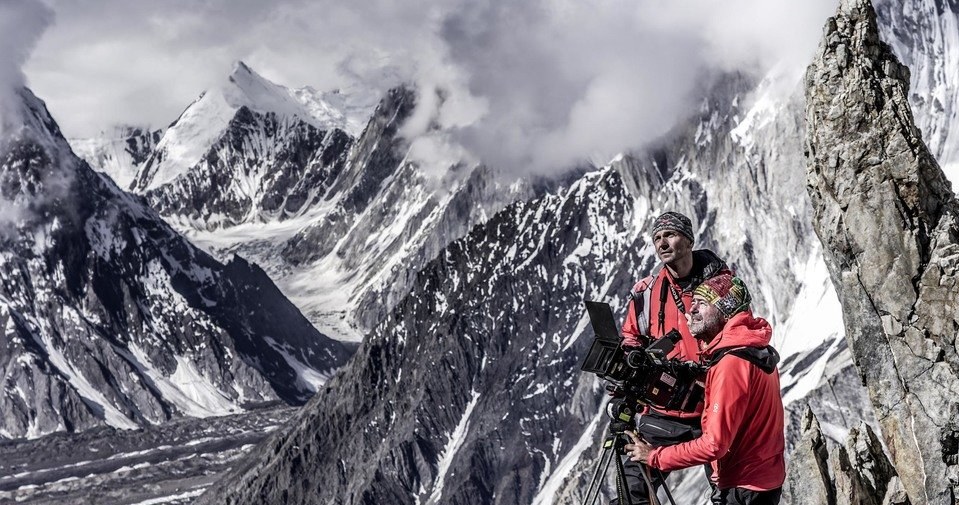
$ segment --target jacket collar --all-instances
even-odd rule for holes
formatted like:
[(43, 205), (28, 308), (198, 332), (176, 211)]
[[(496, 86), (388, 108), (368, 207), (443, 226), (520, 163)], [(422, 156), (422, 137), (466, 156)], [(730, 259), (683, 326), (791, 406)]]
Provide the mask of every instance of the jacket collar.
[(765, 319), (754, 316), (751, 311), (747, 310), (736, 314), (728, 320), (719, 334), (699, 353), (708, 359), (722, 349), (728, 348), (747, 347), (760, 348), (768, 346), (771, 340), (772, 328)]

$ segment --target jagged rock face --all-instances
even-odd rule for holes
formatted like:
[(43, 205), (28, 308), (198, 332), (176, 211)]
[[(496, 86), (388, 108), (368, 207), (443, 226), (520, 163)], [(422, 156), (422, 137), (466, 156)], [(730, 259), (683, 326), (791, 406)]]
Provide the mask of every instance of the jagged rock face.
[[(192, 227), (211, 228), (232, 226), (240, 223), (282, 220), (300, 213), (318, 200), (343, 168), (354, 139), (339, 129), (324, 131), (294, 117), (280, 116), (273, 112), (259, 113), (244, 106), (237, 111), (224, 132), (199, 163), (187, 172), (168, 183), (144, 193), (153, 208), (169, 219), (188, 221)], [(163, 151), (159, 151), (151, 163), (161, 163)]]
[(837, 496), (843, 497), (838, 502), (845, 503), (867, 505), (873, 504), (878, 505), (889, 502), (888, 496), (897, 494), (896, 483), (892, 480), (897, 477), (895, 469), (889, 461), (878, 438), (868, 425), (863, 424), (857, 429), (851, 430), (845, 446), (839, 448), (831, 454), (830, 462), (836, 476), (835, 483)]
[(350, 350), (318, 333), (280, 293), (262, 270), (238, 257), (225, 266), (187, 242), (137, 199), (125, 193), (73, 155), (42, 102), (23, 89), (25, 126), (0, 140), (0, 190), (5, 209), (0, 236), (0, 322), (3, 328), (0, 363), (4, 373), (0, 403), (0, 434), (4, 437), (32, 437), (55, 431), (72, 431), (100, 424), (127, 427), (160, 422), (182, 415), (207, 416), (235, 411), (248, 404), (279, 399), (291, 402), (304, 402), (332, 369), (344, 362)]
[[(569, 452), (579, 453), (592, 439), (580, 437), (602, 398), (593, 379), (576, 371), (588, 340), (580, 337), (581, 297), (603, 297), (630, 284), (622, 262), (636, 258), (629, 249), (636, 237), (629, 229), (632, 201), (617, 171), (609, 169), (586, 176), (561, 194), (511, 206), (447, 249), (420, 274), (414, 289), (363, 344), (349, 367), (306, 407), (299, 419), (231, 478), (207, 493), (200, 503), (250, 503), (268, 501), (295, 503), (530, 503), (542, 479), (551, 474), (551, 466)], [(312, 478), (323, 475), (321, 486)]]
[(802, 417), (801, 437), (791, 455), (783, 497), (785, 503), (812, 505), (833, 505), (906, 504), (911, 503), (903, 492), (895, 469), (889, 461), (878, 438), (869, 426), (864, 423), (851, 430), (844, 445), (834, 445), (823, 434), (818, 421), (812, 410), (807, 408)]
[(799, 438), (794, 447), (789, 451), (790, 457), (784, 489), (783, 502), (788, 504), (829, 505), (836, 503), (836, 491), (831, 478), (828, 464), (829, 458), (826, 439), (823, 434), (818, 421), (812, 410), (807, 407), (803, 413), (799, 433)]
[(869, 391), (886, 442), (906, 493), (913, 503), (954, 503), (959, 495), (959, 432), (955, 423), (959, 412), (959, 357), (955, 351), (959, 318), (959, 207), (941, 170), (922, 140), (908, 104), (908, 72), (880, 39), (873, 10), (867, 1), (843, 1), (837, 16), (828, 22), (819, 54), (807, 73), (808, 187), (814, 208), (814, 224), (823, 243), (829, 269), (843, 304), (847, 338), (861, 375)]

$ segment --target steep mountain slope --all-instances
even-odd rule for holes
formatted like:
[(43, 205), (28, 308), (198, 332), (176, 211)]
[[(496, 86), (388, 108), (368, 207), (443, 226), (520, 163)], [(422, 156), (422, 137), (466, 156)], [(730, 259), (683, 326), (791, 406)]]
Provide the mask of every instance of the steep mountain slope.
[(333, 369), (344, 361), (350, 350), (318, 333), (259, 268), (238, 257), (224, 265), (192, 246), (138, 199), (128, 195), (73, 154), (42, 102), (25, 89), (20, 90), (22, 126), (6, 130), (0, 142), (0, 189), (4, 211), (0, 224), (1, 320), (4, 328), (0, 361), (4, 374), (0, 404), (2, 437), (34, 437), (53, 431), (72, 431), (104, 423), (122, 428), (160, 422), (180, 415), (205, 416), (237, 411), (246, 404), (279, 399), (289, 402), (304, 402)]
[(922, 131), (924, 140), (933, 156), (939, 161), (947, 177), (955, 184), (959, 184), (959, 66), (955, 62), (959, 61), (959, 3), (952, 0), (913, 0), (908, 2), (876, 1), (875, 5), (882, 39), (890, 44), (894, 53), (902, 63), (911, 69), (909, 102), (916, 115), (916, 126)]
[(143, 194), (160, 213), (170, 219), (187, 221), (192, 228), (214, 228), (246, 222), (281, 220), (307, 210), (324, 192), (324, 185), (342, 169), (353, 138), (343, 130), (349, 119), (306, 90), (295, 92), (264, 79), (239, 61), (225, 85), (207, 91), (172, 124), (136, 175), (131, 189)]
[(814, 207), (814, 222), (825, 247), (828, 266), (842, 302), (847, 334), (862, 380), (867, 387), (895, 468), (911, 503), (955, 503), (959, 495), (959, 401), (959, 356), (956, 352), (959, 321), (959, 202), (914, 121), (907, 99), (909, 95), (909, 71), (881, 41), (872, 6), (864, 0), (844, 0), (836, 18), (829, 21), (819, 54), (807, 73), (807, 113), (809, 157), (808, 188)]
[(74, 152), (96, 170), (105, 173), (122, 188), (128, 188), (142, 164), (146, 162), (162, 136), (162, 130), (151, 130), (144, 128), (129, 126), (119, 126), (108, 132), (103, 132), (99, 137), (82, 139), (78, 138), (68, 140)]

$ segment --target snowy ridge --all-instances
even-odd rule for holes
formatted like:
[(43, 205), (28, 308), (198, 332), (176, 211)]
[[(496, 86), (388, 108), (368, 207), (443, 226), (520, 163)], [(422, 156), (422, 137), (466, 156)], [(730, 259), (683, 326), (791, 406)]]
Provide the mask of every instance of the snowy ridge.
[[(335, 92), (324, 94), (306, 88), (294, 91), (271, 82), (256, 73), (242, 62), (237, 62), (225, 85), (208, 90), (190, 105), (164, 134), (151, 158), (137, 175), (133, 187), (136, 192), (147, 192), (171, 183), (195, 166), (221, 137), (238, 111), (246, 109), (263, 114), (274, 114), (279, 117), (303, 122), (321, 131), (355, 129), (358, 117), (371, 112), (373, 105), (366, 96), (354, 99)], [(336, 103), (331, 105), (325, 101), (326, 97), (334, 98)]]
[(293, 403), (305, 401), (315, 390), (295, 382), (302, 374), (266, 341), (267, 337), (288, 352), (303, 357), (299, 364), (325, 374), (344, 361), (350, 350), (318, 333), (258, 268), (237, 257), (223, 265), (188, 243), (147, 207), (95, 172), (73, 154), (41, 100), (22, 90), (24, 124), (0, 139), (0, 189), (18, 214), (0, 232), (0, 319), (3, 374), (0, 431), (5, 438), (36, 437), (55, 431), (76, 431), (102, 425), (126, 428), (165, 422), (183, 415), (201, 417), (237, 412), (250, 403), (281, 400)]

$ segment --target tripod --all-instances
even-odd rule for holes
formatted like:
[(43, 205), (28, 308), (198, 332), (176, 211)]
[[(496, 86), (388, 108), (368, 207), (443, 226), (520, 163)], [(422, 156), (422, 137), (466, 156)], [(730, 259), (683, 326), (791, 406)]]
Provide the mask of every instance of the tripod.
[[(607, 404), (606, 411), (611, 420), (603, 445), (603, 451), (599, 460), (596, 465), (589, 487), (583, 501), (583, 505), (593, 505), (598, 498), (601, 485), (605, 480), (610, 463), (615, 459), (616, 469), (616, 488), (618, 505), (632, 505), (626, 481), (625, 467), (621, 456), (625, 454), (624, 448), (630, 441), (624, 433), (634, 427), (633, 420), (635, 412), (629, 405), (629, 401), (618, 399), (612, 399)], [(649, 474), (649, 467), (644, 464), (640, 464), (644, 481), (652, 494), (651, 499), (653, 505), (658, 505), (655, 495), (655, 488)], [(672, 505), (676, 504), (661, 472), (659, 474), (662, 486), (669, 501)]]

